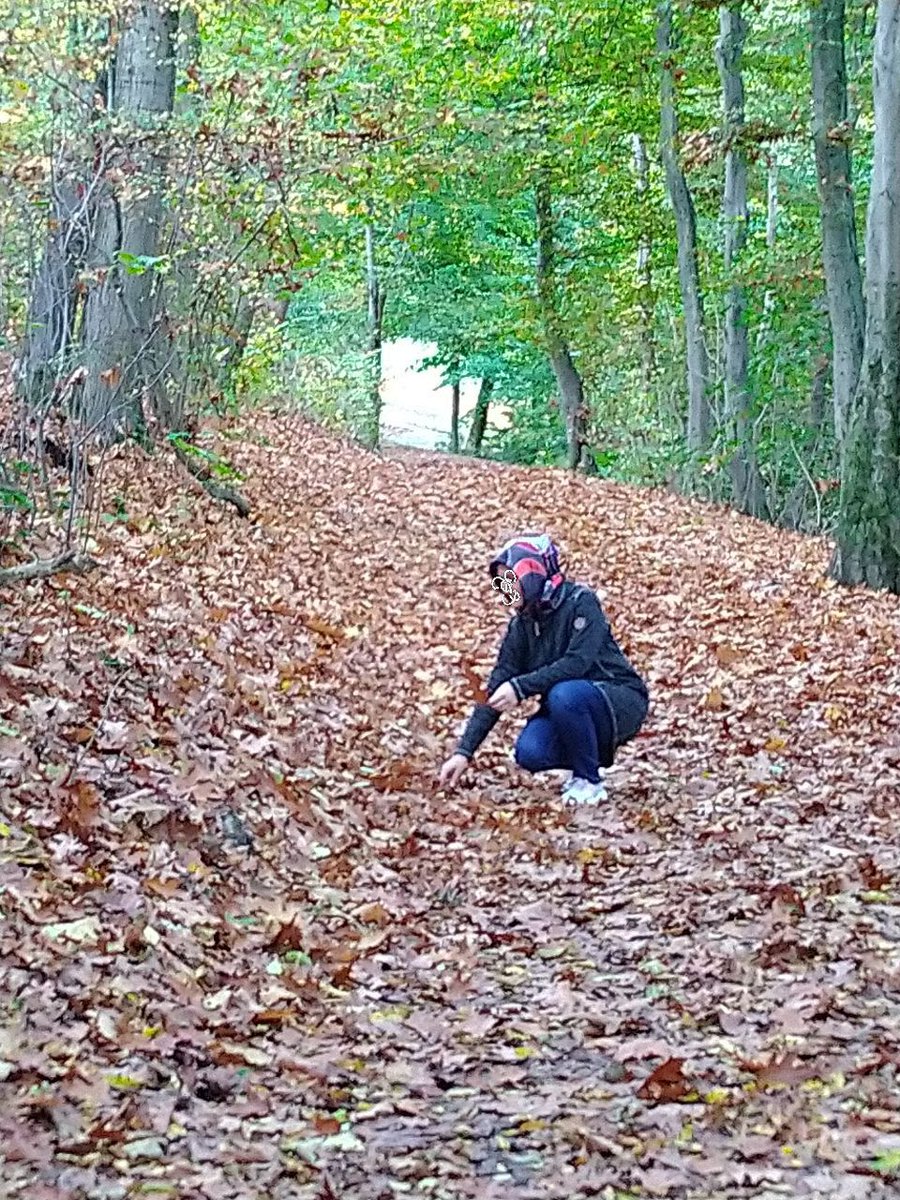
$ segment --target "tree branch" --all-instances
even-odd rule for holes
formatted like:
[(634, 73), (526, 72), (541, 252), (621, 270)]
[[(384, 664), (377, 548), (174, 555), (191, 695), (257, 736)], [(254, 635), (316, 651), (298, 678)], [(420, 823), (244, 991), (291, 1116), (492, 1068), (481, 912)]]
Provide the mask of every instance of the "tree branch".
[(13, 567), (0, 569), (0, 586), (24, 580), (43, 578), (66, 571), (73, 571), (77, 573), (85, 573), (99, 566), (98, 562), (89, 556), (71, 549), (52, 559), (36, 560)]
[(173, 449), (178, 460), (185, 468), (200, 484), (209, 495), (216, 499), (232, 504), (243, 518), (248, 518), (251, 510), (248, 501), (234, 489), (213, 479), (210, 470), (201, 463), (195, 461), (178, 446), (173, 444)]

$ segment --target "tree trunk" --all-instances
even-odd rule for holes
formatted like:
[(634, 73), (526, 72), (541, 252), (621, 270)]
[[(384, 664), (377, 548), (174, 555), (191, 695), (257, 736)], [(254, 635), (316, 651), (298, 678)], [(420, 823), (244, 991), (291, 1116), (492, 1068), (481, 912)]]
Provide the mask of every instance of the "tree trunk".
[(194, 81), (199, 71), (201, 47), (197, 9), (192, 5), (186, 4), (181, 6), (179, 16), (176, 47), (176, 66), (179, 88), (174, 101), (174, 111), (179, 115), (187, 115), (197, 110), (199, 93), (189, 89), (189, 83)]
[(370, 389), (364, 441), (373, 450), (379, 446), (382, 402), (381, 386), (382, 382), (382, 331), (385, 297), (380, 284), (375, 253), (375, 238), (373, 226), (369, 223), (366, 227), (366, 254), (368, 333), (367, 353), (370, 373)]
[[(59, 90), (66, 99), (53, 107), (59, 118), (54, 120), (53, 137), (60, 139), (52, 152), (52, 170), (48, 220), (43, 255), (31, 282), (19, 378), (20, 393), (32, 409), (42, 408), (52, 399), (56, 386), (72, 369), (79, 311), (78, 278), (85, 264), (93, 219), (97, 181), (94, 177), (92, 133), (100, 114), (95, 102), (105, 85), (106, 68), (102, 66), (99, 78), (89, 82), (71, 72)], [(93, 22), (87, 34), (74, 17), (70, 22), (69, 50), (74, 60), (78, 54), (94, 54), (94, 40), (105, 40), (106, 25), (103, 21)]]
[(742, 71), (742, 56), (748, 28), (742, 13), (742, 0), (734, 0), (730, 5), (720, 7), (720, 36), (716, 45), (716, 56), (721, 79), (726, 150), (723, 214), (725, 223), (724, 266), (732, 281), (728, 288), (725, 321), (725, 360), (724, 364), (725, 408), (730, 437), (736, 444), (729, 463), (733, 502), (740, 511), (756, 517), (767, 517), (765, 493), (757, 462), (748, 381), (749, 360), (746, 295), (743, 286), (732, 278), (746, 242), (748, 216), (746, 155), (741, 143), (744, 127), (744, 91)]
[(549, 181), (546, 169), (542, 169), (536, 185), (535, 200), (537, 231), (537, 253), (536, 276), (538, 299), (550, 363), (556, 379), (561, 404), (565, 419), (567, 443), (567, 469), (574, 471), (583, 465), (586, 456), (591, 459), (587, 435), (587, 416), (582, 379), (575, 365), (562, 329), (558, 306), (555, 264), (555, 230)]
[(459, 379), (452, 384), (451, 415), (450, 444), (451, 453), (459, 454), (459, 432), (460, 398), (461, 387)]
[(225, 352), (220, 364), (218, 386), (222, 392), (230, 395), (233, 389), (236, 373), (242, 361), (256, 314), (256, 306), (250, 297), (242, 291), (237, 298), (232, 322), (225, 330), (226, 341)]
[(767, 207), (766, 240), (767, 248), (771, 251), (776, 247), (778, 220), (778, 177), (779, 173), (777, 156), (774, 152), (769, 158), (767, 170)]
[[(209, 354), (196, 354), (195, 346), (210, 347), (211, 339), (196, 329), (199, 296), (197, 262), (199, 250), (189, 228), (191, 215), (185, 194), (190, 181), (192, 164), (189, 159), (188, 168), (174, 199), (169, 240), (172, 263), (167, 292), (167, 304), (174, 336), (170, 391), (173, 425), (181, 427), (191, 391), (203, 395), (225, 385), (215, 379), (215, 370)], [(175, 91), (173, 109), (178, 121), (176, 136), (191, 138), (200, 112), (200, 90), (191, 90), (190, 85), (199, 79), (201, 47), (197, 9), (192, 4), (180, 6), (175, 46)]]
[(694, 453), (702, 453), (709, 445), (712, 432), (712, 412), (709, 399), (710, 379), (710, 363), (705, 337), (705, 320), (697, 254), (696, 216), (692, 198), (678, 155), (678, 128), (675, 102), (672, 0), (662, 0), (658, 10), (657, 48), (661, 61), (661, 154), (665, 171), (667, 189), (676, 224), (677, 252), (680, 290), (684, 315), (687, 365), (688, 410), (686, 433), (688, 449)]
[(829, 379), (831, 362), (827, 356), (819, 354), (813, 359), (809, 411), (809, 425), (815, 431), (820, 432), (825, 424), (827, 390)]
[(79, 269), (83, 263), (90, 221), (89, 196), (83, 185), (79, 186), (75, 169), (71, 163), (61, 159), (52, 195), (51, 214), (43, 257), (32, 282), (21, 372), (24, 395), (30, 407), (40, 409), (50, 401), (56, 380), (64, 373), (66, 359), (73, 342), (77, 307), (77, 281)]
[(834, 420), (835, 433), (839, 448), (844, 444), (853, 399), (858, 381), (863, 349), (865, 313), (852, 186), (850, 144), (851, 129), (848, 120), (847, 74), (844, 43), (845, 13), (844, 0), (815, 0), (810, 11), (812, 59), (813, 124), (823, 249), (823, 260), (832, 336)]
[(481, 382), (466, 446), (466, 453), (475, 455), (480, 454), (487, 423), (491, 394), (494, 385), (492, 378), (484, 377)]
[(656, 373), (656, 350), (653, 285), (651, 258), (652, 241), (649, 229), (649, 219), (646, 215), (647, 197), (649, 186), (649, 169), (646, 149), (641, 135), (636, 133), (631, 136), (639, 208), (645, 215), (645, 226), (639, 240), (636, 259), (636, 268), (641, 331), (642, 382), (645, 394), (650, 394)]
[(109, 134), (106, 148), (120, 181), (112, 184), (108, 174), (99, 191), (95, 235), (87, 260), (95, 278), (86, 300), (84, 335), (87, 375), (83, 396), (83, 414), (89, 426), (104, 440), (139, 430), (147, 413), (168, 425), (165, 385), (170, 353), (162, 306), (162, 277), (157, 268), (163, 212), (165, 122), (174, 105), (174, 41), (178, 14), (162, 0), (149, 0), (129, 9), (120, 33), (115, 57), (111, 113), (123, 131), (118, 142)]
[(848, 427), (842, 471), (842, 492), (835, 552), (830, 571), (839, 582), (888, 589), (900, 595), (900, 356), (900, 0), (878, 0), (875, 38), (873, 84), (874, 110), (873, 167), (866, 236), (866, 318), (864, 348), (859, 382)]
[(574, 471), (584, 464), (583, 450), (590, 454), (587, 444), (583, 386), (579, 372), (575, 366), (567, 345), (560, 343), (550, 351), (550, 361), (556, 380), (565, 418), (567, 442), (567, 469)]

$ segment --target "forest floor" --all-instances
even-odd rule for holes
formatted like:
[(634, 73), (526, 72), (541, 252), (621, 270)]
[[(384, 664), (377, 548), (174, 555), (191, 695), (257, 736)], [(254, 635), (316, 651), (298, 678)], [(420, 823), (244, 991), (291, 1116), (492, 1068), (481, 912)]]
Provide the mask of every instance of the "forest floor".
[[(410, 450), (371, 455), (294, 419), (256, 416), (215, 443), (244, 473), (250, 520), (193, 490), (178, 467), (123, 451), (106, 466), (98, 570), (0, 590), (0, 1181), (9, 1200), (109, 1200), (149, 1196), (196, 1200), (381, 1200), (390, 1197), (668, 1197), (703, 1200), (806, 1196), (869, 1200), (900, 1194), (900, 838), (898, 834), (900, 601), (836, 588), (825, 579), (828, 546), (664, 493)], [(485, 556), (505, 536), (527, 526), (548, 527), (566, 543), (573, 575), (600, 590), (620, 641), (649, 681), (655, 701), (644, 733), (619, 756), (607, 808), (570, 811), (558, 802), (558, 780), (525, 777), (509, 760), (521, 716), (502, 720), (457, 793), (437, 791), (434, 778), (489, 667), (508, 613), (487, 583)]]

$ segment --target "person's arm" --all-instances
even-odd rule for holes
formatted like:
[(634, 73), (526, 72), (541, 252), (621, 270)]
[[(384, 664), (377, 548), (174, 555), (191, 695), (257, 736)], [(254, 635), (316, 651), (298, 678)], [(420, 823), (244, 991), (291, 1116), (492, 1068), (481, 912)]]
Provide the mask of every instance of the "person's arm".
[[(504, 683), (509, 682), (523, 666), (521, 629), (519, 619), (513, 619), (510, 623), (500, 648), (496, 662), (488, 681), (485, 693), (488, 697)], [(484, 703), (477, 703), (454, 752), (470, 759), (496, 724), (501, 714), (498, 710)]]
[(564, 654), (554, 662), (531, 672), (513, 677), (509, 681), (520, 701), (534, 695), (545, 693), (557, 683), (567, 680), (584, 678), (590, 668), (597, 660), (610, 634), (608, 622), (596, 597), (590, 591), (584, 591), (576, 601), (574, 626), (571, 638)]

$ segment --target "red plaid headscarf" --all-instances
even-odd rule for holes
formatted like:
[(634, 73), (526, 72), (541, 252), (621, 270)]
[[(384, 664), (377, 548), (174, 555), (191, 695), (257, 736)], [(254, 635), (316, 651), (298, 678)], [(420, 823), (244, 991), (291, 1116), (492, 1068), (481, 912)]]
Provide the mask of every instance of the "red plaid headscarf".
[(519, 582), (525, 607), (531, 609), (550, 607), (559, 587), (564, 581), (565, 577), (560, 568), (558, 548), (547, 535), (526, 533), (517, 536), (506, 543), (492, 558), (489, 569), (491, 579), (511, 569)]

